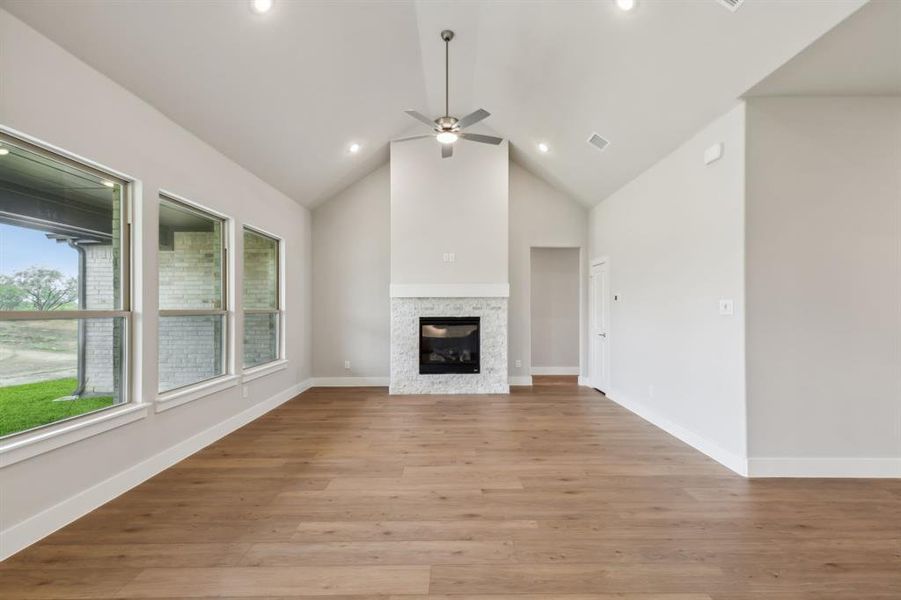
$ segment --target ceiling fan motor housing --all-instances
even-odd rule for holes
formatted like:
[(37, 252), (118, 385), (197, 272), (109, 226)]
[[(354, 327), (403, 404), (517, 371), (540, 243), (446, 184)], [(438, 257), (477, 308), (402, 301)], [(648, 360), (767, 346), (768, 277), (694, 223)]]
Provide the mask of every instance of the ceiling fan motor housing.
[(440, 131), (454, 131), (458, 129), (458, 119), (454, 117), (448, 116), (443, 116), (436, 119), (436, 123), (437, 127)]

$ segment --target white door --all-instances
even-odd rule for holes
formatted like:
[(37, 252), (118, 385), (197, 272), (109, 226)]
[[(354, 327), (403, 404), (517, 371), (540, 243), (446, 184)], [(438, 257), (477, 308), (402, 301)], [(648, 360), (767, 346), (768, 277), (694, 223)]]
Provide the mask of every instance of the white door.
[(608, 266), (606, 261), (591, 265), (589, 288), (589, 385), (601, 391), (607, 391), (609, 387), (609, 362), (608, 358), (609, 330), (609, 283)]

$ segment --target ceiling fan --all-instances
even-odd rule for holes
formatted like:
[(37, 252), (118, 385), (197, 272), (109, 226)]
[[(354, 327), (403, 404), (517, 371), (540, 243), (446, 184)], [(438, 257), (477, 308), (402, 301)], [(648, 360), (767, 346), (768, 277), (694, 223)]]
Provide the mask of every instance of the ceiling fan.
[(400, 142), (433, 137), (441, 144), (441, 158), (450, 158), (453, 154), (453, 144), (459, 139), (481, 143), (496, 145), (500, 144), (504, 139), (487, 135), (463, 132), (462, 130), (487, 118), (491, 114), (483, 109), (479, 109), (460, 119), (449, 115), (449, 42), (454, 38), (454, 32), (450, 30), (443, 30), (440, 35), (445, 44), (445, 115), (433, 120), (414, 110), (406, 110), (405, 113), (433, 129), (434, 133), (403, 138), (393, 141)]

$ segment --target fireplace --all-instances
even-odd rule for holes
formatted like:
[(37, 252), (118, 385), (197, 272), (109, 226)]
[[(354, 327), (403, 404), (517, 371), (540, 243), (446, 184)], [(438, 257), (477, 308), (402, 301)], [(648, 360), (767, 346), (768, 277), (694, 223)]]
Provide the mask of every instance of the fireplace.
[(480, 373), (480, 317), (420, 317), (419, 322), (419, 374)]

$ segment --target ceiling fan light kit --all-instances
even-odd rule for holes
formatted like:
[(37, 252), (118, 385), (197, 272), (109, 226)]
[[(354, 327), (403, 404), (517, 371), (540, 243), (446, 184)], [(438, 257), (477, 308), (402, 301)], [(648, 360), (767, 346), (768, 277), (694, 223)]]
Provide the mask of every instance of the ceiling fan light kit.
[(456, 133), (449, 131), (443, 131), (436, 135), (436, 139), (439, 143), (446, 144), (451, 144), (457, 141), (459, 137)]
[(394, 140), (396, 142), (400, 142), (433, 137), (441, 144), (441, 158), (450, 158), (453, 154), (453, 144), (459, 140), (463, 140), (494, 145), (500, 144), (504, 139), (493, 136), (463, 132), (462, 130), (487, 118), (491, 114), (483, 109), (479, 109), (460, 119), (449, 115), (449, 43), (454, 37), (454, 32), (450, 30), (443, 30), (440, 35), (442, 40), (445, 44), (445, 115), (432, 120), (415, 110), (405, 110), (406, 114), (428, 126), (434, 131), (430, 134), (415, 136)]

